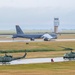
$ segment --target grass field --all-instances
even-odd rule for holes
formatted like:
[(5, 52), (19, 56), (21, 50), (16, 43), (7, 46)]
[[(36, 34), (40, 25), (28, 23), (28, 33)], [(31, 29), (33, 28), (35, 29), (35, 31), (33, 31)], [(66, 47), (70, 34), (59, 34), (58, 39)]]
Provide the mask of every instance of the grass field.
[(69, 61), (71, 62), (65, 62), (51, 63), (38, 64), (34, 64), (20, 65), (4, 65), (0, 66), (0, 75), (75, 75), (75, 62), (73, 61)]
[(22, 50), (29, 49), (27, 50), (40, 49), (46, 49), (59, 50), (60, 51), (65, 49), (60, 47), (62, 46), (63, 47), (67, 47), (68, 48), (69, 47), (75, 49), (75, 42), (73, 41), (67, 41), (63, 42), (61, 41), (59, 42), (51, 41), (49, 42), (31, 42), (28, 44), (27, 44), (24, 42), (7, 42), (9, 43), (6, 42), (0, 43), (0, 50)]
[[(58, 56), (63, 56), (63, 55), (65, 52), (68, 52), (68, 50), (66, 50), (63, 48), (62, 47), (66, 47), (66, 48), (69, 47), (75, 49), (75, 42), (72, 41), (69, 41), (69, 42), (54, 42), (53, 40), (52, 42), (30, 42), (29, 44), (26, 44), (25, 42), (17, 42), (15, 43), (15, 42), (12, 43), (10, 42), (10, 43), (0, 43), (0, 50), (25, 50), (26, 49), (26, 50), (50, 50), (49, 52), (48, 51), (47, 52), (28, 52), (27, 58), (36, 58), (36, 57), (58, 57)], [(23, 53), (12, 53), (15, 56), (23, 55)], [(61, 47), (60, 47), (61, 46)]]
[(58, 35), (58, 39), (75, 39), (75, 34), (60, 34), (62, 35)]
[[(35, 64), (16, 65), (0, 65), (0, 75), (75, 75), (75, 63), (74, 61), (71, 61), (67, 62), (62, 62), (54, 63), (56, 62), (51, 63)], [(5, 43), (0, 43), (0, 50), (25, 50), (23, 49), (31, 50), (36, 49), (34, 50), (43, 49), (41, 50), (45, 49), (49, 49), (54, 51), (44, 52), (29, 52), (27, 53), (27, 57), (25, 58), (30, 58), (45, 57), (53, 57), (64, 56), (62, 55), (66, 52), (68, 52), (68, 50), (64, 50), (64, 48), (62, 48), (59, 46), (68, 47), (75, 49), (75, 42), (71, 41), (67, 42), (68, 41), (64, 42), (56, 42), (53, 41), (49, 42), (30, 42), (29, 44), (23, 43), (25, 42), (21, 42)], [(10, 53), (14, 56), (19, 56), (23, 55), (23, 53)]]

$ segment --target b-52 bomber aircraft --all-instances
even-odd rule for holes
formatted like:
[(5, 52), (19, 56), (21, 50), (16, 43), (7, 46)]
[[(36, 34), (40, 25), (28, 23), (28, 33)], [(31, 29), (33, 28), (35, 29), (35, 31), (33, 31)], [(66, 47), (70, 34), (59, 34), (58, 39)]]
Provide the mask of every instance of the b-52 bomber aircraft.
[(28, 38), (32, 41), (33, 41), (38, 38), (43, 38), (45, 42), (46, 41), (50, 41), (52, 39), (56, 39), (57, 38), (57, 34), (53, 33), (51, 34), (46, 33), (44, 34), (24, 34), (22, 30), (19, 26), (20, 25), (16, 25), (16, 30), (17, 34), (14, 34), (12, 38), (14, 39), (15, 38)]
[(5, 56), (0, 56), (0, 61), (2, 64), (6, 64), (10, 62), (11, 61), (21, 59), (26, 57), (27, 53), (25, 51), (25, 54), (21, 57), (16, 57), (14, 58), (13, 56), (9, 55), (8, 56), (5, 52)]

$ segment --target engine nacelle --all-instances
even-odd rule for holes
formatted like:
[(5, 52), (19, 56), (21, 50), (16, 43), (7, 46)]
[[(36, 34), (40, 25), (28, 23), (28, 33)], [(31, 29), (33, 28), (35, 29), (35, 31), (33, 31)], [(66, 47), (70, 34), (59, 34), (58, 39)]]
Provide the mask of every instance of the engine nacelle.
[(44, 38), (44, 41), (50, 41), (50, 39), (46, 38)]
[(45, 40), (43, 41), (50, 41), (53, 37), (52, 36), (48, 34), (45, 34), (41, 37)]

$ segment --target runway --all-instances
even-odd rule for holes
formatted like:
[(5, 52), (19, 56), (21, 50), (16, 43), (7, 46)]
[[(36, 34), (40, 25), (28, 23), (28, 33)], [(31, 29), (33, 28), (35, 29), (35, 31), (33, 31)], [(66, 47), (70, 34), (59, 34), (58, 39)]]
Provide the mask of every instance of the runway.
[(26, 39), (28, 40), (0, 40), (0, 42), (43, 42), (43, 40), (37, 40), (33, 41)]
[(55, 41), (75, 41), (75, 39), (55, 39)]
[(10, 62), (10, 66), (11, 65), (24, 64), (28, 64), (41, 63), (51, 63), (51, 59), (53, 59), (54, 62), (62, 62), (67, 61), (69, 60), (64, 60), (63, 57), (57, 57), (55, 58), (38, 58), (26, 59), (15, 60)]
[[(34, 41), (32, 41), (28, 39), (26, 40), (27, 39), (23, 40), (0, 40), (0, 42), (43, 42), (45, 40), (41, 39), (37, 39)], [(75, 41), (75, 39), (53, 39), (49, 42), (56, 41)]]

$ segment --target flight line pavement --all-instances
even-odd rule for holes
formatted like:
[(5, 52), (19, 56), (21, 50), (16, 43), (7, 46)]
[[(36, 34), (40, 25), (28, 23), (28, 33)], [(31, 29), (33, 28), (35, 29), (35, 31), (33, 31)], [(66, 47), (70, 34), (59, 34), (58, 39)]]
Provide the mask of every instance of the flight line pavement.
[[(22, 59), (11, 61), (10, 64), (11, 65), (24, 64), (29, 64), (42, 63), (46, 63), (57, 62), (61, 62), (70, 61), (68, 60), (64, 60), (63, 57), (57, 57), (55, 58), (36, 58), (26, 59)], [(53, 61), (52, 62), (52, 60), (53, 60)]]
[[(19, 40), (21, 39), (17, 40), (4, 40), (0, 39), (0, 42), (43, 42), (45, 40), (41, 39), (36, 39), (33, 41), (29, 40), (31, 39)], [(52, 41), (75, 41), (75, 39), (51, 39), (53, 40), (49, 40)]]

